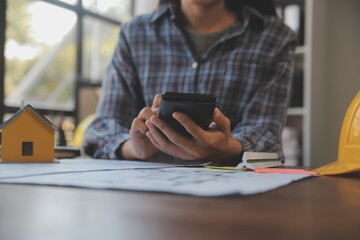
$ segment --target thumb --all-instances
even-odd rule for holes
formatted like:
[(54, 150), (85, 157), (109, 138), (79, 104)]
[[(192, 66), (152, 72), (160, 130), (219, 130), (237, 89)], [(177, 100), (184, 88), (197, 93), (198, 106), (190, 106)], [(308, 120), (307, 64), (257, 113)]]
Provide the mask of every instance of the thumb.
[(221, 112), (217, 107), (214, 112), (214, 118), (213, 120), (217, 126), (223, 133), (230, 134), (230, 120), (226, 117)]
[(153, 107), (158, 108), (160, 106), (160, 102), (161, 100), (162, 94), (156, 94), (153, 100)]
[(160, 94), (156, 94), (153, 100), (153, 103), (151, 108), (154, 112), (155, 111), (160, 107), (160, 103), (162, 95)]

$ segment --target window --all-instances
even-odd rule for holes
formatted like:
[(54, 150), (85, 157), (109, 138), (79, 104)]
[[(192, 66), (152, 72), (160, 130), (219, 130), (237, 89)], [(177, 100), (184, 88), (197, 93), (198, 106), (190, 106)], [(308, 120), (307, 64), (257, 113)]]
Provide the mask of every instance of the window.
[(6, 18), (0, 17), (0, 25), (5, 27), (0, 27), (0, 51), (4, 52), (5, 59), (0, 60), (0, 90), (2, 90), (0, 94), (0, 118), (4, 121), (4, 114), (17, 111), (22, 100), (32, 105), (43, 114), (61, 114), (78, 118), (79, 92), (82, 86), (99, 86), (107, 64), (110, 59), (115, 46), (121, 22), (128, 20), (132, 14), (132, 7), (133, 1), (128, 0), (8, 0), (0, 2), (0, 16), (6, 16)]
[(22, 142), (22, 156), (33, 156), (33, 142)]

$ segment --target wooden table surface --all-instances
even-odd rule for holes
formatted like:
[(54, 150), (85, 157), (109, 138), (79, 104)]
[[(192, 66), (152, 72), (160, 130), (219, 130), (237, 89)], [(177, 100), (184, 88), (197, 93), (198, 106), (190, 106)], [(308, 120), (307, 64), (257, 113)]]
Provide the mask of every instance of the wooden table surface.
[(0, 184), (0, 240), (6, 240), (27, 239), (31, 240), (84, 239), (127, 239), (131, 240), (136, 239), (164, 240), (171, 239), (277, 239), (314, 239), (339, 240), (360, 239), (360, 172), (350, 174), (330, 177), (326, 176), (309, 178), (269, 192), (250, 196), (239, 196), (208, 198), (156, 193), (86, 189), (78, 188), (25, 185)]

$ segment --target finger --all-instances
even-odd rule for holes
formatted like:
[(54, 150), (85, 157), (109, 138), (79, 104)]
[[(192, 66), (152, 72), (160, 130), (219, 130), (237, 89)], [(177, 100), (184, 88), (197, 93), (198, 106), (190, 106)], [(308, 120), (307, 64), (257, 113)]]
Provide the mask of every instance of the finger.
[(132, 123), (131, 130), (135, 132), (133, 133), (141, 132), (139, 133), (144, 134), (148, 131), (148, 127), (144, 124), (146, 123), (141, 119), (137, 117), (137, 118), (134, 119)]
[(182, 152), (179, 150), (181, 150), (178, 146), (170, 141), (155, 125), (148, 120), (147, 122), (146, 120), (146, 124), (149, 130), (150, 131), (146, 133), (146, 135), (155, 146), (164, 152), (168, 153), (172, 155), (176, 154), (176, 152)]
[[(171, 146), (168, 146), (164, 147), (159, 144), (155, 139), (150, 131), (146, 133), (146, 135), (152, 144), (161, 151), (169, 155), (185, 160), (189, 158), (185, 155), (184, 151), (179, 150), (175, 145), (175, 147)], [(171, 144), (173, 143), (168, 143)]]
[(193, 145), (192, 141), (187, 138), (188, 137), (183, 136), (177, 132), (157, 116), (154, 116), (150, 118), (150, 122), (160, 130), (163, 134), (160, 135), (165, 135), (167, 138), (169, 140), (176, 145), (183, 149), (190, 149), (194, 146)]
[(152, 116), (157, 114), (153, 112), (149, 107), (146, 107), (142, 109), (139, 114), (138, 117), (139, 118), (143, 120), (147, 120), (150, 119), (151, 115)]
[(214, 112), (214, 119), (213, 119), (215, 123), (222, 133), (230, 134), (230, 120), (222, 114), (220, 110), (217, 107)]
[(162, 94), (156, 94), (153, 100), (152, 108), (159, 108)]
[(159, 108), (157, 108), (151, 107), (151, 110), (155, 113), (153, 114), (158, 116), (159, 110)]
[[(160, 148), (164, 152), (170, 155), (180, 158), (184, 160), (191, 160), (198, 159), (200, 155), (199, 150), (193, 140), (190, 139), (179, 134), (160, 119), (159, 120), (160, 124), (156, 125), (152, 123), (156, 121), (158, 117), (152, 117), (150, 120), (146, 121), (146, 125), (148, 126), (149, 130), (146, 135), (149, 136), (150, 133), (153, 140)], [(164, 125), (161, 124), (164, 123)]]
[(150, 121), (152, 120), (147, 120), (145, 123), (156, 142), (162, 146), (165, 145), (170, 142), (168, 138)]
[(188, 116), (185, 114), (178, 112), (174, 112), (173, 115), (174, 118), (190, 133), (193, 137), (197, 139), (202, 140), (206, 139), (207, 135), (205, 131)]
[(150, 131), (149, 130), (146, 134), (146, 135), (152, 144), (161, 151), (163, 151), (162, 147), (161, 147), (157, 141), (155, 140)]

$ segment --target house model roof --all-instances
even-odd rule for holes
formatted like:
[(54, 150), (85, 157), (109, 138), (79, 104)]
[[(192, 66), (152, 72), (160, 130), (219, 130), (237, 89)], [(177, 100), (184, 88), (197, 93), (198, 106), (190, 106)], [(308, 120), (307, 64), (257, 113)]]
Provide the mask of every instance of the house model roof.
[(52, 122), (51, 122), (45, 117), (37, 111), (29, 104), (27, 104), (27, 105), (21, 108), (10, 118), (2, 124), (0, 126), (0, 130), (2, 129), (10, 123), (12, 122), (19, 116), (27, 110), (25, 109), (30, 109), (35, 115), (45, 123), (49, 125), (51, 127), (56, 131), (57, 131), (57, 129), (53, 124)]

